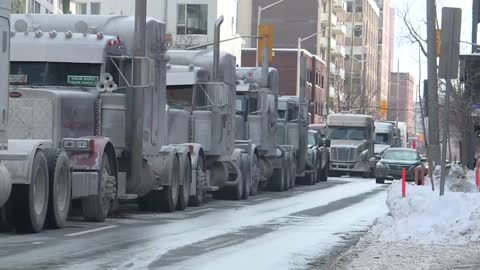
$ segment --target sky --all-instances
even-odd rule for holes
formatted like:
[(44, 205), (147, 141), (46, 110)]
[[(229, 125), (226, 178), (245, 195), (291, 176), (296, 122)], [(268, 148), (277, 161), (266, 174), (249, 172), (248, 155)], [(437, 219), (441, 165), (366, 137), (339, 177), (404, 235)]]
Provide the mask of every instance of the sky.
[[(419, 72), (419, 60), (418, 46), (407, 41), (402, 36), (406, 35), (407, 31), (402, 20), (397, 14), (395, 20), (395, 51), (393, 71), (397, 71), (397, 64), (399, 60), (400, 72), (411, 72), (415, 78), (415, 82), (418, 86)], [(461, 40), (471, 42), (472, 0), (437, 0), (437, 13), (440, 26), (441, 24), (441, 7), (455, 7), (462, 8), (462, 31)], [(410, 19), (413, 25), (419, 26), (424, 37), (426, 38), (426, 26), (424, 22), (426, 19), (426, 0), (391, 0), (391, 6), (395, 8), (397, 13), (405, 9), (409, 4), (412, 7), (409, 9)], [(421, 55), (421, 78), (426, 80), (427, 72), (427, 59)], [(471, 46), (465, 44), (461, 44), (461, 53), (469, 53), (471, 50)]]

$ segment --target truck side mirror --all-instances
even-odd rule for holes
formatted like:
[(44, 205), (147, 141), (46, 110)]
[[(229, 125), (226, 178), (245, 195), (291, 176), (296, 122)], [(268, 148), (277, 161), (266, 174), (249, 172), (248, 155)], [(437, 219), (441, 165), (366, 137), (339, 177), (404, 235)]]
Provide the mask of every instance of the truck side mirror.
[(324, 146), (326, 147), (330, 147), (331, 145), (331, 140), (329, 138), (325, 138), (324, 141)]

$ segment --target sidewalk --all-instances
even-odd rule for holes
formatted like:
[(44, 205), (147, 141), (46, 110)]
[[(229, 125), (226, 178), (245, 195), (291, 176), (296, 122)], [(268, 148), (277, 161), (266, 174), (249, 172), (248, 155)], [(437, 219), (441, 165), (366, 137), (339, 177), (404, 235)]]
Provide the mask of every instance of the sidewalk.
[(404, 241), (386, 242), (379, 240), (376, 236), (369, 232), (351, 249), (345, 253), (336, 258), (336, 262), (331, 265), (329, 269), (348, 270), (388, 270), (439, 269), (451, 269), (476, 270), (480, 269), (480, 243), (471, 244), (424, 244), (413, 241)]

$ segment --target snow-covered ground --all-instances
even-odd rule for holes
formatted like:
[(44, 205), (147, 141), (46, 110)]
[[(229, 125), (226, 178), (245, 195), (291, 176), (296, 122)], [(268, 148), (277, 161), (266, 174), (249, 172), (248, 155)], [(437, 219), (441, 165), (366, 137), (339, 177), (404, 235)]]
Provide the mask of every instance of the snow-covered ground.
[(439, 170), (434, 172), (435, 192), (430, 185), (418, 186), (408, 183), (406, 199), (401, 197), (401, 184), (398, 180), (388, 188), (386, 204), (389, 210), (389, 214), (378, 219), (370, 230), (359, 242), (356, 246), (340, 258), (336, 268), (341, 269), (441, 269), (466, 267), (466, 269), (480, 269), (480, 259), (478, 255), (480, 251), (480, 195), (475, 185), (475, 176), (473, 171), (465, 172), (461, 167), (453, 166), (446, 180), (446, 191), (444, 196), (439, 197)]

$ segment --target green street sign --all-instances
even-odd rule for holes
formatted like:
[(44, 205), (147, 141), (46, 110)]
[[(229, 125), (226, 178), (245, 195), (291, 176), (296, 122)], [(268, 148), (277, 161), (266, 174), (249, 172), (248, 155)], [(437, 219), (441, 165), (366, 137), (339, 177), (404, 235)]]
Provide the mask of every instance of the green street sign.
[(96, 86), (97, 83), (99, 78), (98, 76), (91, 76), (73, 75), (68, 75), (67, 79), (67, 83), (70, 85), (81, 86)]

